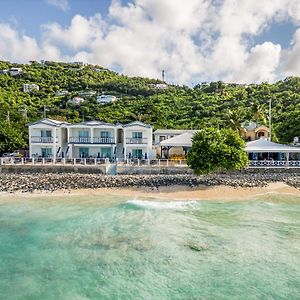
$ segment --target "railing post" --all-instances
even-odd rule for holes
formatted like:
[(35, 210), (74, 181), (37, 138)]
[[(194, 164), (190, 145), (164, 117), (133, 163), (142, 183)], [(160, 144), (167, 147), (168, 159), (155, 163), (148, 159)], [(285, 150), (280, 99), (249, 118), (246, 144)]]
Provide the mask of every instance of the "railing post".
[(97, 163), (97, 158), (94, 158), (94, 164), (96, 167)]
[(34, 165), (34, 161), (35, 161), (34, 157), (32, 157), (32, 165)]
[(66, 159), (64, 157), (63, 159), (63, 165), (67, 164), (66, 163)]
[(46, 164), (45, 163), (45, 158), (42, 158), (42, 165)]
[(86, 165), (86, 158), (84, 158), (84, 165)]
[(3, 158), (1, 156), (0, 163), (2, 166), (3, 164)]
[(167, 159), (167, 168), (169, 165), (169, 159)]
[(158, 166), (162, 165), (161, 164), (160, 158), (158, 161)]
[(76, 158), (73, 158), (73, 165), (77, 164), (76, 163)]
[(137, 165), (140, 166), (140, 159), (137, 160)]
[(21, 160), (21, 164), (24, 165), (24, 158), (22, 156)]

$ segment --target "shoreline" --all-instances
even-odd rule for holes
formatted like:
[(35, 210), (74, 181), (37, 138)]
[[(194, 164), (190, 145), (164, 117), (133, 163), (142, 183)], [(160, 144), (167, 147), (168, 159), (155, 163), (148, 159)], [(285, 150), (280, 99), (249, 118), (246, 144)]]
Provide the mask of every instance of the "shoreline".
[(195, 187), (189, 187), (184, 185), (164, 186), (155, 189), (147, 187), (131, 188), (126, 187), (112, 188), (79, 189), (48, 191), (47, 190), (30, 192), (0, 192), (0, 200), (7, 198), (36, 198), (43, 197), (47, 198), (54, 197), (63, 197), (86, 196), (97, 197), (110, 195), (111, 196), (122, 196), (127, 198), (143, 200), (172, 201), (207, 201), (212, 200), (235, 201), (250, 200), (259, 197), (274, 195), (289, 196), (299, 197), (299, 203), (300, 201), (300, 190), (283, 182), (274, 182), (262, 187), (235, 187), (223, 185), (209, 186), (204, 185)]

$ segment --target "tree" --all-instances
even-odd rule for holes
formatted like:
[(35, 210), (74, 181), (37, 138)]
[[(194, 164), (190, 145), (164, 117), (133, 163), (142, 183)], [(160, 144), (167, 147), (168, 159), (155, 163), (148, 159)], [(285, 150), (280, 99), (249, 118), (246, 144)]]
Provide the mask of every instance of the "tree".
[(204, 128), (193, 135), (192, 146), (187, 155), (187, 164), (193, 169), (196, 174), (200, 174), (226, 170), (239, 170), (245, 168), (248, 164), (248, 157), (244, 149), (244, 141), (239, 137), (238, 133), (231, 129), (224, 129)]
[(22, 132), (12, 127), (9, 123), (5, 122), (0, 122), (0, 152), (11, 151), (22, 148), (26, 147), (26, 143), (22, 136)]

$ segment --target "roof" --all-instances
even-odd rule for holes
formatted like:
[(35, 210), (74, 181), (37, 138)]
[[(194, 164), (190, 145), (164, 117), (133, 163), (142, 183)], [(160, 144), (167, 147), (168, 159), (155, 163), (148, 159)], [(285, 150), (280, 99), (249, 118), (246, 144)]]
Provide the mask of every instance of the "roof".
[(64, 124), (69, 125), (71, 124), (69, 123), (64, 121), (60, 121), (47, 118), (43, 118), (45, 119), (38, 120), (38, 121), (27, 124), (27, 126), (30, 126), (38, 124), (42, 124), (52, 126), (58, 127)]
[(134, 126), (139, 126), (148, 128), (152, 128), (152, 126), (148, 124), (138, 121), (134, 121), (128, 124), (124, 124), (122, 125), (124, 128)]
[(172, 135), (175, 134), (179, 135), (184, 133), (189, 132), (193, 133), (197, 131), (196, 130), (180, 129), (158, 129), (154, 131), (154, 135), (158, 135), (163, 134), (167, 135), (168, 134)]
[(261, 138), (261, 139), (249, 142), (246, 143), (245, 151), (248, 152), (258, 153), (271, 152), (286, 152), (284, 153), (292, 152), (296, 152), (300, 153), (300, 148), (276, 143), (268, 140), (264, 138)]
[(104, 126), (115, 127), (117, 126), (113, 124), (100, 121), (98, 121), (92, 120), (94, 121), (89, 121), (73, 124), (70, 125), (70, 127), (83, 126)]
[(263, 128), (269, 131), (269, 128), (267, 126), (258, 124), (258, 123), (251, 121), (246, 121), (241, 124), (243, 128), (249, 131), (249, 130), (253, 130), (258, 131), (256, 130), (261, 129)]
[(174, 137), (163, 141), (158, 144), (161, 146), (174, 147), (178, 146), (179, 147), (191, 147), (192, 145), (192, 138), (195, 132), (195, 131), (193, 132), (186, 132), (182, 134), (178, 135)]

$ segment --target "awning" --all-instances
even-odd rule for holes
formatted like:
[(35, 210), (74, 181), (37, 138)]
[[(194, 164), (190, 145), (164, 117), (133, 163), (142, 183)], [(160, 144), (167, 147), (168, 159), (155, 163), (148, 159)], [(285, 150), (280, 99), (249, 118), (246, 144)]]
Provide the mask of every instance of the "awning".
[(252, 141), (246, 143), (245, 151), (249, 153), (264, 153), (268, 152), (275, 153), (300, 153), (300, 147), (296, 147), (280, 144), (273, 142), (270, 141), (264, 138), (260, 138), (259, 140)]

